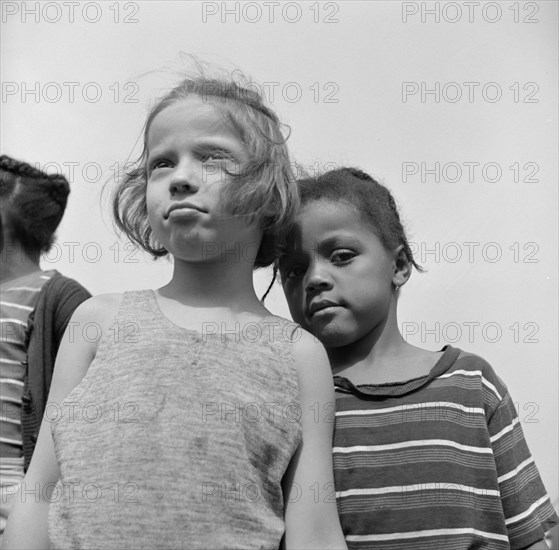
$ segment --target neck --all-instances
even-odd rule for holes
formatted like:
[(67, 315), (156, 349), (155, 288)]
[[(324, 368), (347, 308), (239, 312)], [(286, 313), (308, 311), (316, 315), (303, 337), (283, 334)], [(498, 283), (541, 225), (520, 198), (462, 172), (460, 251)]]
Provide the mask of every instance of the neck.
[(9, 281), (41, 270), (39, 264), (40, 258), (40, 254), (29, 254), (23, 250), (19, 243), (15, 243), (6, 241), (2, 250), (0, 263), (1, 267), (0, 276), (0, 282), (5, 283)]
[(357, 365), (367, 368), (376, 368), (389, 358), (393, 358), (401, 354), (408, 345), (403, 338), (398, 328), (396, 308), (396, 299), (392, 303), (388, 314), (383, 323), (378, 325), (356, 342), (340, 347), (326, 348), (333, 374), (341, 374), (346, 369)]
[(173, 275), (171, 281), (159, 290), (161, 294), (193, 307), (221, 307), (228, 308), (234, 311), (252, 311), (259, 312), (266, 311), (256, 295), (252, 281), (253, 264), (249, 262), (217, 262), (213, 264), (203, 263), (190, 263), (179, 259), (175, 259)]

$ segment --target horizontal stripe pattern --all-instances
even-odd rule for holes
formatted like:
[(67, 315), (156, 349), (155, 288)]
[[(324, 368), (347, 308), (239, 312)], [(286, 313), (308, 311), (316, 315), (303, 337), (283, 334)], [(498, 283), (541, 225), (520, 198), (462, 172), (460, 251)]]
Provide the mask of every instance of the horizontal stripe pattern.
[[(54, 272), (44, 272), (38, 271), (2, 284), (0, 289), (0, 428), (2, 436), (0, 438), (0, 453), (2, 457), (2, 463), (0, 467), (0, 483), (4, 483), (9, 478), (8, 473), (17, 477), (23, 474), (23, 465), (21, 458), (23, 445), (22, 441), (21, 416), (22, 395), (24, 386), (26, 352), (25, 341), (29, 316), (36, 306), (41, 288), (50, 278)], [(14, 474), (5, 460), (16, 460), (22, 470)]]
[(426, 440), (408, 441), (397, 443), (381, 445), (358, 446), (348, 447), (334, 447), (333, 452), (338, 453), (363, 452), (373, 452), (425, 446), (449, 446), (457, 449), (475, 453), (492, 453), (491, 448), (483, 447), (476, 447), (460, 444), (450, 440), (434, 439)]
[(452, 483), (441, 484), (435, 483), (427, 483), (429, 484), (417, 485), (397, 486), (376, 488), (360, 489), (356, 489), (345, 491), (336, 492), (337, 497), (379, 494), (394, 493), (408, 493), (419, 491), (461, 491), (474, 494), (499, 496), (499, 491), (495, 490), (486, 490), (468, 486)]
[(8, 309), (13, 308), (22, 310), (26, 311), (30, 313), (33, 309), (33, 307), (25, 305), (3, 301), (0, 301), (0, 307), (2, 307)]
[(39, 293), (41, 289), (42, 285), (37, 287), (23, 286), (13, 287), (2, 289), (2, 295), (4, 296), (9, 295), (11, 300), (15, 300), (13, 294), (18, 293)]
[(336, 397), (337, 405), (333, 455), (337, 500), (343, 529), (349, 548), (382, 548), (386, 550), (421, 549), (506, 548), (527, 546), (543, 537), (544, 529), (549, 529), (558, 519), (550, 504), (537, 469), (527, 447), (515, 409), (506, 387), (487, 363), (479, 357), (448, 347), (428, 378), (419, 383), (354, 386), (345, 379), (336, 377)]
[[(396, 534), (399, 538), (406, 539), (416, 538), (420, 537), (447, 536), (470, 534), (481, 536), (483, 538), (489, 538), (503, 541), (507, 541), (507, 537), (502, 535), (480, 531), (475, 529), (462, 528), (460, 529), (443, 529), (425, 530), (409, 532), (401, 532)], [(348, 536), (346, 540), (355, 541), (391, 540), (392, 535), (365, 535), (363, 536)]]

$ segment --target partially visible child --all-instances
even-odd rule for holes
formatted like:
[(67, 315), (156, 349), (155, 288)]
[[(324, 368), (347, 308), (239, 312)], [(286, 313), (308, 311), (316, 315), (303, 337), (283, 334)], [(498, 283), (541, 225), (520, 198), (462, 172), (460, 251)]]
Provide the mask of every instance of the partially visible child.
[(426, 351), (406, 343), (398, 329), (397, 308), (399, 289), (408, 281), (413, 267), (421, 269), (414, 260), (391, 192), (368, 175), (354, 168), (342, 168), (300, 182), (301, 209), (286, 252), (279, 264), (281, 279), (293, 319), (315, 335), (325, 344), (335, 380), (337, 408), (333, 450), (336, 490), (342, 526), (349, 549), (380, 548), (387, 550), (417, 549), (439, 550), (485, 548), (497, 549), (546, 548), (543, 534), (558, 522), (524, 438), (515, 408), (505, 385), (483, 358), (447, 345), (439, 352)]
[(144, 129), (144, 149), (136, 166), (129, 171), (116, 192), (113, 205), (117, 223), (131, 239), (154, 256), (173, 255), (173, 272), (169, 283), (156, 290), (149, 289), (94, 297), (78, 308), (72, 320), (80, 326), (94, 322), (103, 335), (99, 342), (65, 339), (57, 361), (49, 400), (62, 414), (56, 422), (45, 417), (34, 456), (24, 483), (27, 491), (41, 487), (40, 499), (18, 499), (6, 531), (7, 548), (49, 548), (54, 548), (277, 549), (283, 539), (286, 548), (345, 548), (334, 500), (315, 501), (313, 487), (333, 484), (331, 449), (333, 423), (314, 423), (313, 410), (334, 402), (334, 391), (326, 354), (320, 344), (289, 321), (269, 314), (255, 294), (252, 278), (254, 268), (271, 264), (296, 211), (298, 196), (279, 119), (256, 92), (236, 82), (197, 75), (182, 82), (153, 105)]
[(63, 175), (49, 175), (21, 161), (2, 154), (0, 158), (0, 209), (2, 230), (0, 268), (0, 404), (1, 408), (0, 465), (0, 537), (3, 532), (14, 495), (32, 456), (46, 404), (57, 352), (68, 323), (75, 309), (92, 295), (75, 280), (65, 277), (55, 270), (42, 270), (40, 266), (41, 254), (48, 252), (53, 243), (55, 232), (64, 214), (70, 189), (68, 182)]

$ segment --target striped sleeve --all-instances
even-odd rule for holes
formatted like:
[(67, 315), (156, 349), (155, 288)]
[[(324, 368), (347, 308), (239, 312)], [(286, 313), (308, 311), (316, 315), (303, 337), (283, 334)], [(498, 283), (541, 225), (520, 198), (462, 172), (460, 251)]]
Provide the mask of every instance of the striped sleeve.
[(510, 543), (512, 550), (524, 548), (544, 538), (545, 532), (552, 528), (559, 520), (550, 502), (537, 468), (528, 448), (518, 416), (509, 393), (505, 388), (503, 397), (488, 422), (489, 433), (495, 460), (503, 510)]

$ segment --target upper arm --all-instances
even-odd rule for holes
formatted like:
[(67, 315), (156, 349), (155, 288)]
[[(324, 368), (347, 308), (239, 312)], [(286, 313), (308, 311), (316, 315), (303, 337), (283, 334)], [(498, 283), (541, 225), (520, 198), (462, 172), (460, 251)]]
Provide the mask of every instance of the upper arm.
[[(28, 469), (18, 495), (14, 495), (15, 499), (3, 539), (4, 547), (9, 548), (48, 548), (47, 520), (49, 499), (60, 476), (59, 468), (56, 457), (49, 419), (46, 414), (42, 421), (36, 446)], [(106, 295), (93, 298), (85, 302), (76, 309), (72, 318), (73, 325), (69, 325), (62, 340), (56, 360), (47, 406), (49, 402), (57, 405), (57, 411), (61, 403), (83, 378), (95, 356), (97, 344), (82, 337), (82, 331), (71, 332), (72, 327), (82, 327), (88, 323), (97, 323), (102, 331), (108, 329), (110, 321), (120, 300), (114, 295)], [(28, 493), (35, 494), (35, 498), (26, 497)]]
[[(512, 548), (547, 548), (544, 538), (545, 531), (558, 520), (551, 504), (536, 465), (531, 455), (513, 402), (507, 389), (488, 422), (488, 428), (494, 455), (497, 477), (502, 479), (499, 483), (502, 507), (507, 526), (509, 539)], [(537, 543), (528, 544), (536, 539)]]
[(296, 344), (294, 349), (299, 385), (299, 393), (302, 415), (302, 442), (296, 454), (293, 458), (284, 479), (286, 532), (285, 543), (287, 548), (346, 548), (339, 521), (335, 496), (332, 461), (332, 442), (335, 408), (335, 398), (331, 372), (324, 348), (303, 330), (303, 336)]
[[(61, 341), (56, 360), (47, 403), (57, 404), (57, 409), (70, 392), (81, 382), (95, 356), (98, 343), (83, 337), (82, 327), (89, 323), (96, 323), (100, 326), (102, 331), (107, 329), (118, 302), (117, 295), (105, 295), (92, 298), (82, 303), (75, 311)], [(42, 421), (37, 442), (26, 477), (26, 483), (45, 483), (57, 481), (59, 474), (51, 433), (51, 424), (45, 415)]]

